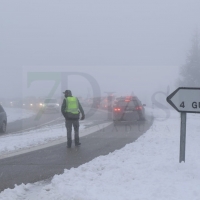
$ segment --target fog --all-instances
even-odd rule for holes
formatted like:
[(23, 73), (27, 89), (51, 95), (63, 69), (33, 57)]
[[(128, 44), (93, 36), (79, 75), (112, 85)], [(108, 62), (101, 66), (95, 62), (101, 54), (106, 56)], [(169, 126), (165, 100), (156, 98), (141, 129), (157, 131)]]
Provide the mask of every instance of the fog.
[[(76, 1), (61, 0), (55, 1), (40, 1), (36, 0), (32, 1), (12, 1), (8, 0), (6, 1), (1, 1), (0, 10), (0, 92), (1, 90), (0, 98), (8, 98), (20, 97), (29, 95), (42, 96), (46, 96), (53, 86), (54, 82), (47, 80), (39, 80), (28, 85), (27, 78), (27, 74), (31, 72), (53, 72), (62, 74), (64, 72), (82, 72), (90, 75), (95, 79), (99, 86), (101, 91), (101, 95), (106, 95), (106, 92), (111, 91), (118, 95), (128, 95), (133, 93), (139, 96), (144, 101), (149, 101), (153, 93), (157, 91), (167, 91), (168, 85), (171, 92), (175, 87), (175, 82), (178, 76), (179, 68), (185, 62), (187, 53), (190, 47), (192, 37), (200, 25), (200, 2), (196, 0), (171, 0), (165, 1), (153, 0), (149, 1), (147, 0), (135, 1), (131, 0), (121, 1), (116, 0)], [(87, 97), (93, 95), (89, 81), (78, 75), (74, 75), (69, 77), (66, 89), (71, 89), (74, 95)], [(61, 83), (57, 88), (55, 94), (59, 95), (66, 86)]]

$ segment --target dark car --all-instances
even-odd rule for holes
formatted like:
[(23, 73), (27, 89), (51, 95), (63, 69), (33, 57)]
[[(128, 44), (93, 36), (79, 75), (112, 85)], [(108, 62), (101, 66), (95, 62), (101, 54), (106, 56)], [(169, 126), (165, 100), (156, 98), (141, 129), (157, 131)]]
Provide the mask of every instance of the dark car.
[(145, 104), (142, 105), (141, 101), (135, 96), (130, 96), (132, 97), (123, 97), (117, 98), (113, 107), (113, 119), (114, 123), (126, 122), (130, 123), (140, 121), (144, 121), (145, 119), (145, 110), (144, 108)]
[(1, 104), (0, 106), (0, 131), (1, 133), (5, 133), (6, 132), (7, 124), (7, 117), (6, 113), (3, 108)]

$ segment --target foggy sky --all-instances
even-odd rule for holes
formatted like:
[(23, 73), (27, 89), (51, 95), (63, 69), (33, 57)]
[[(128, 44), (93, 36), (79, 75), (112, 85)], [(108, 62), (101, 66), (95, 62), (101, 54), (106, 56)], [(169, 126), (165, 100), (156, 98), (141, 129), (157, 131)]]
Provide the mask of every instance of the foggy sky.
[[(78, 71), (90, 74), (98, 81), (103, 94), (106, 90), (114, 91), (118, 93), (127, 93), (133, 91), (140, 95), (167, 87), (167, 85), (173, 85), (178, 73), (178, 69), (185, 62), (187, 53), (190, 47), (193, 34), (200, 26), (200, 2), (197, 0), (170, 0), (166, 1), (154, 0), (139, 0), (141, 1), (127, 0), (122, 1), (116, 0), (78, 0), (69, 1), (65, 0), (52, 1), (48, 0), (40, 1), (36, 0), (32, 1), (27, 1), (23, 0), (19, 1), (1, 0), (0, 5), (0, 85), (1, 97), (7, 96), (12, 97), (22, 95), (24, 90), (28, 93), (33, 93), (40, 96), (44, 91), (49, 90), (47, 83), (40, 83), (40, 87), (36, 84), (27, 90), (26, 85), (23, 79), (23, 72), (35, 69), (35, 71), (54, 71), (58, 70), (71, 71)], [(80, 94), (86, 92), (89, 86), (82, 80), (77, 80), (77, 84), (73, 83), (71, 89), (76, 91), (75, 94), (78, 95), (80, 86)]]

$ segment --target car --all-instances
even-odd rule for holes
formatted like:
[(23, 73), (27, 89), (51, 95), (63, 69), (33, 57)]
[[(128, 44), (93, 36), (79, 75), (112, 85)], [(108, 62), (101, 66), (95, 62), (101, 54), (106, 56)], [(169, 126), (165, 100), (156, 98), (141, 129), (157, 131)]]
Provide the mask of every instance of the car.
[(113, 122), (115, 123), (119, 123), (124, 122), (131, 123), (141, 121), (145, 121), (145, 111), (144, 106), (147, 106), (144, 104), (142, 105), (141, 101), (135, 96), (129, 96), (127, 97), (122, 97), (116, 98), (113, 108), (113, 112), (112, 110), (113, 116)]
[(1, 104), (0, 106), (0, 131), (1, 133), (5, 133), (6, 132), (7, 124), (7, 115), (5, 111), (2, 106)]
[(52, 99), (48, 98), (50, 99), (45, 99), (43, 104), (42, 107), (43, 111), (50, 111), (51, 113), (51, 111), (55, 112), (59, 112), (60, 110), (60, 106), (57, 100), (56, 99)]

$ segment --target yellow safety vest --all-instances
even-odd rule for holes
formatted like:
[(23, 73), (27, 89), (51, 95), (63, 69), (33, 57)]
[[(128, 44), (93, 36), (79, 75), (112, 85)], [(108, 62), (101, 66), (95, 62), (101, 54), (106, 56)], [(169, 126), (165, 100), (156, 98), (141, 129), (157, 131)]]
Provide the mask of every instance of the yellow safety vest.
[(66, 103), (66, 107), (65, 112), (73, 113), (74, 114), (78, 114), (79, 112), (79, 108), (78, 101), (76, 97), (67, 97), (66, 99), (65, 97)]

